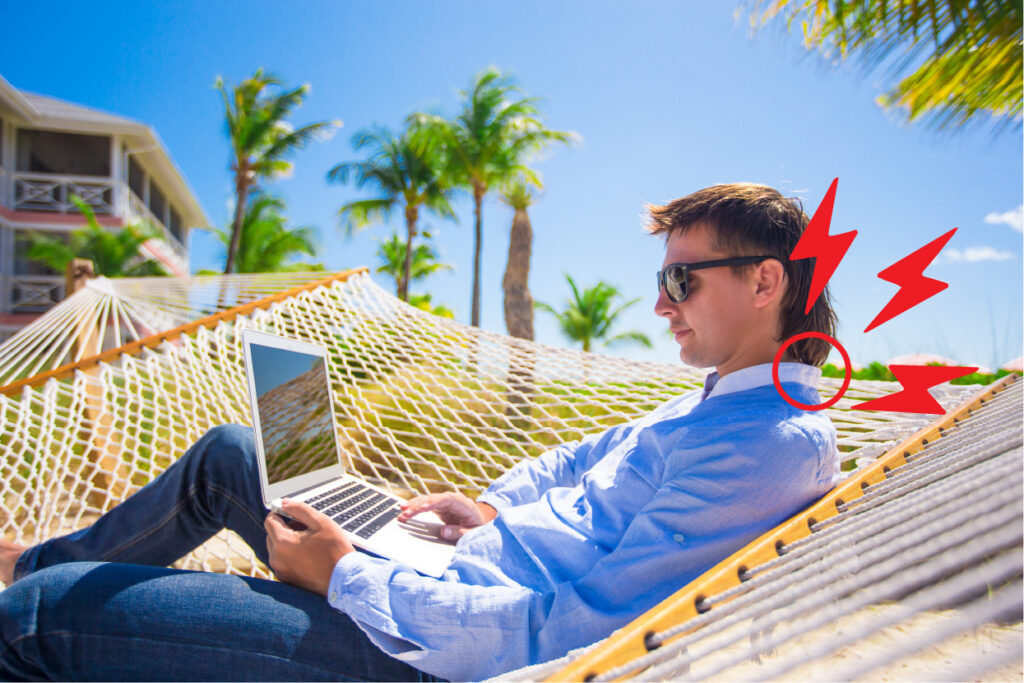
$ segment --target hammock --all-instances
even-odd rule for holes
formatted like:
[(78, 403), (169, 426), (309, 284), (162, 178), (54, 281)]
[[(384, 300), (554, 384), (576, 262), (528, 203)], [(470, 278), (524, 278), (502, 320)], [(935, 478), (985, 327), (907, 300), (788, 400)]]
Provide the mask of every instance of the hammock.
[(107, 350), (246, 304), (323, 277), (323, 273), (275, 273), (188, 277), (151, 277), (108, 279), (101, 276), (87, 281), (83, 289), (58, 304), (0, 346), (0, 387), (73, 363)]
[(1012, 374), (909, 438), (877, 462), (857, 473), (812, 507), (759, 538), (608, 639), (558, 661), (512, 673), (509, 678), (523, 680), (609, 680), (638, 677), (643, 680), (877, 680), (894, 676), (904, 680), (1021, 680), (1022, 559), (1024, 468), (1022, 453), (1022, 381)]
[[(11, 540), (30, 542), (80, 529), (158, 474), (211, 426), (231, 422), (249, 424), (249, 409), (240, 344), (240, 330), (250, 328), (319, 343), (328, 349), (337, 433), (349, 467), (401, 495), (456, 488), (474, 496), (519, 459), (534, 456), (555, 445), (642, 415), (671, 397), (701, 386), (704, 372), (682, 366), (640, 362), (549, 347), (472, 328), (405, 305), (375, 285), (362, 268), (296, 286), (290, 275), (213, 278), (146, 278), (100, 281), (76, 294), (0, 347), (0, 474), (0, 533)], [(853, 382), (845, 397), (825, 413), (836, 423), (846, 476), (868, 471), (879, 456), (930, 422), (920, 415), (851, 411), (849, 406), (898, 390), (893, 382)], [(226, 530), (174, 566), (270, 577), (241, 540)], [(931, 390), (946, 409), (959, 404), (973, 389), (947, 385)], [(839, 380), (822, 380), (824, 397), (838, 391)]]

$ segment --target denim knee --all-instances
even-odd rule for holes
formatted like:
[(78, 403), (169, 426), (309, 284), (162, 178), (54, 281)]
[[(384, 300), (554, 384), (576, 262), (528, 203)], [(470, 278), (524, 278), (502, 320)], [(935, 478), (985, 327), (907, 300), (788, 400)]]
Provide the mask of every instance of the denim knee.
[(234, 424), (214, 426), (196, 443), (190, 455), (200, 461), (196, 465), (209, 480), (221, 481), (235, 477), (239, 474), (256, 474), (258, 470), (254, 431), (250, 427)]
[(35, 676), (41, 677), (42, 673), (26, 661), (27, 657), (23, 649), (34, 646), (35, 622), (34, 614), (38, 606), (38, 591), (29, 586), (30, 576), (14, 583), (0, 593), (0, 680), (28, 680)]
[(53, 623), (53, 619), (60, 616), (59, 606), (64, 596), (83, 573), (96, 565), (92, 563), (73, 563), (47, 568), (21, 578), (0, 593), (0, 680), (23, 680), (48, 678), (53, 673), (45, 671), (46, 663), (37, 637), (40, 629), (61, 630), (63, 626)]

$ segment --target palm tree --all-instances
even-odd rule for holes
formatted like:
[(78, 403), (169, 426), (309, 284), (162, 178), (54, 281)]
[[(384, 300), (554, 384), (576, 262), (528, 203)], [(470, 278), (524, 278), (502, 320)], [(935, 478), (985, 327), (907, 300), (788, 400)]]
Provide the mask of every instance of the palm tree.
[(470, 90), (459, 92), (463, 100), (461, 111), (453, 122), (439, 116), (422, 113), (411, 114), (410, 120), (415, 126), (428, 129), (442, 141), (448, 157), (448, 171), (453, 183), (468, 188), (473, 196), (475, 221), (471, 324), (478, 327), (480, 314), (480, 269), (482, 242), (482, 203), (489, 191), (519, 173), (535, 182), (536, 174), (524, 165), (527, 157), (554, 142), (569, 143), (577, 138), (573, 133), (548, 130), (540, 120), (535, 98), (524, 97), (511, 78), (491, 67), (476, 76)]
[(986, 112), (1003, 125), (1021, 117), (1024, 94), (1024, 57), (1020, 48), (1022, 40), (1022, 5), (1018, 1), (906, 0), (896, 3), (880, 0), (771, 0), (758, 19), (756, 10), (751, 18), (752, 24), (763, 24), (782, 13), (788, 26), (798, 19), (803, 25), (806, 48), (818, 48), (826, 57), (859, 55), (870, 69), (889, 62), (893, 73), (904, 77), (892, 90), (877, 99), (884, 108), (906, 108), (911, 121), (924, 117), (941, 127), (963, 124)]
[[(251, 195), (244, 216), (239, 238), (235, 272), (245, 273), (322, 270), (321, 264), (287, 263), (299, 254), (316, 255), (315, 229), (310, 226), (291, 228), (286, 227), (287, 218), (282, 215), (285, 205), (281, 198), (263, 193)], [(215, 234), (226, 247), (230, 244), (232, 230), (215, 228)]]
[[(235, 272), (236, 256), (250, 191), (263, 180), (291, 173), (292, 165), (286, 158), (314, 138), (328, 136), (341, 122), (317, 122), (295, 128), (285, 120), (304, 100), (310, 89), (308, 84), (289, 90), (284, 88), (278, 79), (264, 72), (260, 67), (253, 76), (228, 89), (221, 77), (216, 78), (215, 86), (220, 92), (223, 100), (226, 127), (232, 150), (231, 169), (234, 173), (235, 187), (235, 209), (224, 274)], [(277, 92), (271, 92), (270, 88), (282, 88)]]
[(515, 210), (511, 228), (507, 264), (503, 279), (504, 301), (504, 313), (508, 335), (529, 340), (534, 340), (533, 318), (534, 306), (528, 283), (532, 250), (532, 228), (527, 210), (535, 201), (535, 194), (525, 178), (520, 177), (514, 179), (506, 185), (501, 194), (502, 201)]
[[(376, 272), (389, 274), (396, 281), (396, 290), (408, 292), (408, 286), (413, 282), (423, 279), (436, 272), (444, 270), (453, 270), (451, 264), (440, 262), (437, 253), (430, 244), (420, 244), (416, 246), (410, 259), (406, 248), (407, 243), (394, 232), (388, 241), (378, 240), (377, 255), (381, 262)], [(413, 295), (408, 295), (409, 304), (413, 302)]]
[(410, 294), (408, 303), (412, 306), (444, 318), (453, 319), (455, 314), (451, 309), (443, 305), (434, 305), (432, 301), (432, 296), (428, 293), (422, 294)]
[[(441, 151), (426, 131), (415, 130), (407, 126), (398, 138), (385, 128), (361, 131), (352, 137), (352, 145), (357, 150), (368, 149), (369, 155), (365, 161), (340, 163), (328, 172), (328, 180), (347, 182), (350, 174), (355, 173), (357, 188), (372, 187), (377, 191), (378, 197), (348, 202), (338, 210), (347, 234), (388, 217), (396, 207), (403, 207), (407, 233), (405, 244), (411, 245), (416, 235), (420, 207), (425, 207), (442, 218), (456, 217), (449, 203), (450, 189), (444, 182)], [(398, 286), (398, 297), (403, 300), (408, 299), (408, 285), (412, 277), (413, 259), (418, 249), (405, 250), (402, 278), (396, 278)]]
[(639, 298), (628, 301), (613, 309), (612, 304), (620, 294), (616, 288), (604, 282), (599, 282), (594, 286), (580, 291), (571, 276), (565, 274), (572, 292), (572, 298), (567, 300), (565, 310), (560, 312), (544, 302), (536, 302), (537, 307), (554, 315), (558, 321), (563, 335), (572, 341), (581, 342), (584, 352), (590, 352), (594, 341), (604, 341), (605, 347), (625, 342), (639, 344), (650, 349), (652, 344), (649, 338), (641, 332), (633, 330), (610, 336), (611, 329), (623, 311), (639, 302)]
[(36, 233), (31, 234), (31, 245), (27, 253), (28, 258), (39, 262), (58, 272), (64, 272), (71, 261), (78, 257), (93, 261), (95, 274), (111, 278), (124, 277), (168, 275), (167, 269), (156, 260), (143, 256), (141, 249), (143, 244), (151, 239), (163, 239), (163, 235), (149, 224), (127, 225), (115, 231), (108, 230), (99, 224), (91, 207), (77, 196), (72, 195), (71, 199), (87, 220), (87, 226), (71, 232), (69, 242)]

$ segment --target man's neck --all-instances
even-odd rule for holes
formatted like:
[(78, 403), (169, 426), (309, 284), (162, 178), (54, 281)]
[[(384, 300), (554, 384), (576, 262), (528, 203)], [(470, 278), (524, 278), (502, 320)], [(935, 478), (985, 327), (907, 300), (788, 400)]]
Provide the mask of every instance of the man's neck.
[(773, 362), (780, 345), (776, 344), (774, 347), (768, 348), (763, 347), (757, 350), (745, 355), (741, 358), (736, 359), (732, 359), (714, 368), (720, 378), (745, 368)]
[[(705, 379), (704, 389), (701, 397), (702, 401), (712, 395), (719, 395), (772, 384), (774, 383), (773, 363), (765, 363), (743, 368), (732, 373), (726, 378), (720, 377), (717, 372), (711, 372)], [(779, 382), (795, 382), (816, 388), (821, 376), (820, 368), (786, 359), (778, 367)]]

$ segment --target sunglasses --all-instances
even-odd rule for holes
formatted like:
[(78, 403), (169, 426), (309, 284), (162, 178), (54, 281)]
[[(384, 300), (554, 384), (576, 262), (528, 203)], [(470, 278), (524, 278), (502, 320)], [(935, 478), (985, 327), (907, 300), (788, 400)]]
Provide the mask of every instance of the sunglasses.
[(684, 263), (674, 263), (657, 272), (658, 287), (659, 291), (664, 287), (668, 298), (675, 303), (681, 303), (686, 300), (689, 292), (689, 284), (688, 280), (690, 271), (717, 267), (746, 265), (760, 262), (767, 259), (776, 257), (764, 255), (762, 256), (748, 256), (714, 260), (688, 264)]

